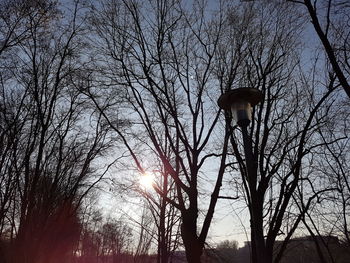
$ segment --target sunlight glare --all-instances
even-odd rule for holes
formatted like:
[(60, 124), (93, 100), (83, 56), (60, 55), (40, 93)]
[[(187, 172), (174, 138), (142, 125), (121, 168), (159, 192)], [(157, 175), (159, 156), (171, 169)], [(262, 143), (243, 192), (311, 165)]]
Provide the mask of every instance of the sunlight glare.
[(153, 187), (154, 179), (154, 175), (151, 173), (147, 172), (142, 174), (139, 181), (140, 185), (148, 189), (152, 188)]

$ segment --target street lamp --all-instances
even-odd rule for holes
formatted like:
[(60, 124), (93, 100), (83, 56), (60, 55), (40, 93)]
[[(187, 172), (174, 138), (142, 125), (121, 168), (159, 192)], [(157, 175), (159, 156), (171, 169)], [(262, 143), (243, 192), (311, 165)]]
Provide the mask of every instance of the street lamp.
[(250, 182), (256, 182), (256, 178), (255, 164), (252, 152), (252, 143), (248, 133), (247, 127), (251, 121), (252, 115), (252, 107), (256, 105), (263, 100), (263, 95), (261, 91), (257, 89), (244, 87), (231, 90), (223, 94), (219, 97), (218, 102), (219, 107), (225, 110), (231, 110), (232, 115), (235, 120), (242, 130), (243, 141), (246, 160), (247, 173), (249, 178), (250, 178)]
[(252, 234), (251, 238), (252, 244), (252, 250), (253, 262), (257, 261), (257, 251), (263, 252), (262, 242), (258, 242), (259, 235), (258, 234), (255, 225), (257, 219), (256, 208), (257, 203), (259, 202), (256, 188), (257, 180), (257, 162), (253, 155), (252, 146), (252, 140), (248, 134), (248, 130), (247, 128), (251, 121), (252, 115), (252, 107), (263, 101), (264, 96), (261, 91), (253, 88), (238, 88), (229, 91), (221, 95), (218, 100), (219, 107), (225, 110), (231, 110), (232, 116), (241, 128), (243, 140), (244, 154), (245, 152), (246, 171), (247, 179), (250, 191), (250, 195), (251, 225)]

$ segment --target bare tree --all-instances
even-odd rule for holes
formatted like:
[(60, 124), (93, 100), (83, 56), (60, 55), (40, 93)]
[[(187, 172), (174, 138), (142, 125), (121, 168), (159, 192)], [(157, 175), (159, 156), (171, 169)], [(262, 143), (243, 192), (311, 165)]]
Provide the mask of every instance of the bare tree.
[[(136, 191), (140, 193), (142, 197), (146, 199), (147, 206), (152, 216), (156, 233), (154, 235), (157, 245), (157, 262), (161, 263), (169, 261), (173, 252), (179, 247), (179, 238), (180, 216), (176, 208), (167, 202), (166, 198), (172, 199), (176, 196), (175, 185), (170, 176), (164, 168), (162, 171), (153, 171), (155, 177), (160, 177), (155, 179), (153, 183), (160, 190), (165, 194), (163, 195), (159, 195), (155, 193), (151, 193), (149, 188), (146, 187), (139, 183), (136, 186)], [(158, 167), (162, 167), (162, 163), (159, 163)], [(146, 177), (151, 175), (142, 175)]]
[[(197, 4), (188, 11), (179, 1), (150, 1), (146, 2), (130, 1), (103, 1), (97, 8), (92, 19), (96, 34), (94, 38), (98, 52), (98, 64), (94, 67), (101, 69), (103, 76), (95, 75), (93, 79), (104, 80), (103, 82), (89, 81), (87, 91), (102, 113), (120, 137), (123, 144), (129, 151), (138, 169), (142, 173), (153, 167), (146, 163), (155, 160), (161, 160), (166, 173), (174, 181), (176, 188), (176, 196), (170, 198), (161, 188), (155, 187), (155, 191), (181, 212), (182, 225), (181, 232), (188, 262), (199, 262), (217, 201), (225, 167), (228, 142), (228, 129), (225, 133), (216, 153), (212, 153), (213, 131), (220, 115), (216, 105), (216, 98), (221, 84), (216, 80), (214, 56), (217, 50), (223, 22), (223, 13), (214, 14), (221, 18), (217, 20), (205, 14), (205, 5)], [(207, 208), (202, 210), (199, 205), (199, 199), (204, 194), (202, 186), (205, 181), (201, 175), (211, 180), (214, 185)], [(204, 167), (211, 158), (218, 159), (217, 168), (213, 175), (204, 173)], [(115, 109), (116, 101), (114, 97), (116, 93), (124, 94), (123, 107)], [(133, 126), (128, 130), (118, 124), (127, 118)], [(200, 209), (204, 212), (201, 227), (198, 220)], [(164, 140), (169, 145), (164, 149)]]
[(12, 50), (11, 56), (1, 55), (7, 70), (1, 71), (1, 141), (5, 147), (1, 149), (1, 219), (2, 237), (11, 243), (10, 249), (13, 253), (9, 255), (11, 262), (56, 262), (68, 255), (72, 252), (73, 240), (79, 238), (79, 222), (77, 211), (84, 196), (100, 180), (109, 165), (95, 169), (94, 162), (111, 146), (111, 140), (108, 136), (108, 128), (103, 122), (100, 114), (89, 108), (89, 103), (80, 93), (78, 88), (81, 74), (83, 42), (79, 39), (83, 36), (82, 28), (78, 23), (78, 2), (73, 7), (70, 20), (65, 20), (55, 2), (47, 1), (16, 1), (8, 3), (5, 10), (14, 10), (8, 14), (2, 13), (5, 17), (3, 21), (15, 21), (13, 26), (8, 24), (13, 30), (9, 29), (4, 51)]
[(349, 57), (350, 45), (349, 47), (350, 27), (350, 21), (349, 16), (350, 6), (347, 1), (337, 0), (317, 1), (306, 0), (302, 1), (296, 0), (287, 0), (295, 3), (302, 4), (306, 7), (313, 26), (318, 37), (321, 42), (327, 57), (332, 68), (335, 73), (340, 84), (348, 96), (350, 97), (349, 75), (350, 71)]
[[(157, 246), (157, 262), (169, 262), (170, 259), (173, 253), (179, 246), (179, 238), (180, 218), (179, 211), (173, 206), (167, 202), (167, 199), (174, 199), (176, 195), (176, 191), (175, 184), (168, 172), (164, 167), (161, 160), (158, 160), (153, 162), (152, 166), (158, 169), (149, 171), (146, 173), (131, 179), (131, 180), (120, 180), (116, 178), (112, 178), (113, 183), (117, 186), (118, 195), (124, 195), (125, 199), (136, 195), (136, 207), (140, 207), (140, 197), (142, 205), (146, 201), (146, 205), (143, 209), (148, 209), (153, 218), (153, 223), (149, 225), (145, 226), (140, 225), (140, 227), (148, 228), (148, 232), (154, 229), (155, 233), (152, 235)], [(169, 153), (168, 156), (171, 157), (171, 150), (167, 141), (165, 142), (163, 148)], [(165, 195), (160, 195), (154, 192), (152, 188), (154, 186)], [(129, 167), (127, 163), (125, 167)]]
[[(0, 23), (1, 27), (0, 32), (0, 44), (1, 42), (0, 51), (0, 57), (5, 58), (9, 56), (9, 52), (19, 45), (23, 40), (27, 38), (29, 33), (29, 29), (26, 24), (30, 13), (32, 11), (30, 7), (31, 4), (26, 1), (19, 0), (13, 1), (5, 0), (0, 3)], [(4, 64), (1, 69), (5, 69)]]
[(152, 231), (149, 230), (150, 225), (152, 228), (152, 221), (153, 219), (150, 213), (150, 210), (145, 206), (144, 206), (140, 217), (139, 224), (140, 227), (138, 229), (136, 244), (135, 249), (133, 253), (133, 262), (136, 263), (146, 262), (149, 260), (148, 255), (149, 252), (151, 248), (152, 240)]
[[(232, 126), (233, 132), (231, 139), (232, 148), (238, 165), (232, 167), (240, 171), (243, 191), (250, 212), (251, 243), (251, 256), (252, 262), (278, 262), (283, 255), (283, 251), (312, 203), (318, 198), (310, 189), (309, 204), (299, 210), (299, 205), (304, 202), (293, 198), (304, 181), (310, 180), (308, 166), (311, 155), (321, 147), (333, 141), (322, 142), (318, 141), (317, 129), (323, 126), (327, 117), (329, 102), (337, 86), (335, 76), (330, 72), (329, 77), (322, 81), (317, 81), (305, 72), (306, 67), (298, 67), (300, 59), (297, 50), (302, 22), (292, 5), (276, 1), (268, 4), (264, 1), (247, 6), (246, 23), (250, 25), (250, 31), (243, 47), (247, 50), (246, 56), (242, 58), (240, 64), (245, 67), (236, 66), (234, 59), (226, 65), (221, 72), (230, 72), (230, 69), (238, 69), (226, 77), (234, 84), (256, 88), (262, 91), (264, 98), (263, 102), (255, 108), (253, 114), (254, 118), (250, 127), (245, 127), (248, 138), (243, 138), (248, 150), (244, 149), (242, 142), (242, 135), (237, 126)], [(274, 248), (277, 241), (283, 234), (284, 240), (280, 250), (275, 254)], [(324, 92), (317, 93), (322, 87), (326, 87)], [(310, 188), (318, 181), (310, 182)]]
[(29, 16), (28, 4), (24, 1), (2, 1), (0, 5), (0, 23), (1, 27), (0, 34), (0, 48), (1, 70), (0, 113), (0, 128), (1, 162), (0, 167), (1, 183), (0, 200), (1, 204), (0, 212), (1, 234), (3, 234), (4, 229), (11, 217), (7, 215), (13, 198), (14, 191), (16, 187), (13, 167), (13, 163), (11, 150), (17, 147), (18, 139), (16, 136), (20, 131), (24, 123), (20, 114), (24, 105), (21, 96), (20, 92), (11, 89), (8, 84), (12, 79), (12, 71), (16, 62), (8, 59), (15, 54), (19, 45), (29, 36), (29, 27), (26, 26)]
[(125, 221), (121, 220), (113, 220), (105, 223), (100, 231), (100, 235), (102, 236), (102, 256), (109, 257), (111, 258), (113, 263), (121, 262), (125, 262), (125, 258), (130, 255), (132, 251), (130, 251), (132, 240), (132, 232), (131, 227), (127, 225)]
[[(348, 214), (349, 190), (348, 185), (349, 157), (347, 151), (349, 144), (348, 135), (349, 120), (348, 115), (349, 103), (340, 96), (334, 100), (334, 104), (329, 110), (326, 124), (319, 131), (320, 141), (325, 144), (314, 156), (311, 164), (319, 182), (309, 191), (315, 194), (317, 190), (323, 194), (317, 194), (317, 202), (314, 202), (313, 208), (309, 210), (303, 222), (307, 230), (314, 239), (317, 246), (317, 252), (322, 262), (336, 262), (342, 258), (346, 258), (348, 253), (341, 248), (341, 243), (348, 247), (349, 243)], [(339, 239), (340, 243), (334, 241), (335, 238)]]

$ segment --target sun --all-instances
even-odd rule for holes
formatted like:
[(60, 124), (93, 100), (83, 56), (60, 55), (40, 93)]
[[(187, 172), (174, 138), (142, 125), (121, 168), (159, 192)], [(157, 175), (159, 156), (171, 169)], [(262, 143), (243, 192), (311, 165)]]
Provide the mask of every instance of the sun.
[(141, 174), (141, 176), (139, 180), (139, 184), (145, 188), (149, 189), (152, 188), (153, 188), (154, 180), (155, 179), (153, 174), (148, 172), (144, 172), (146, 173)]

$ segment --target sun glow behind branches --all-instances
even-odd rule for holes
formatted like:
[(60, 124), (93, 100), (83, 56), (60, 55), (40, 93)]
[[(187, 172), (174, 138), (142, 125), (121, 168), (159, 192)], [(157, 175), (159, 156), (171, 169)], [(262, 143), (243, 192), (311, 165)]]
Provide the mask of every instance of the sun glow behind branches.
[(147, 189), (149, 189), (153, 188), (154, 180), (155, 179), (154, 174), (148, 172), (144, 172), (146, 173), (141, 174), (141, 176), (139, 180), (139, 184), (143, 187)]

